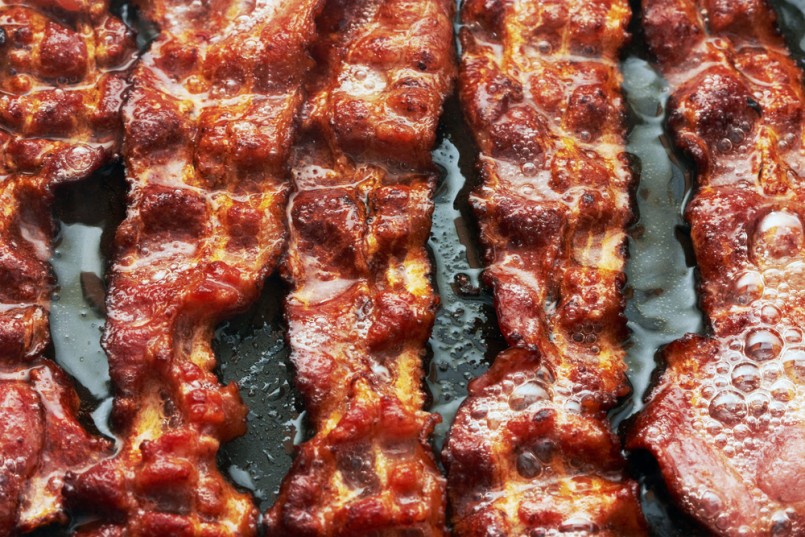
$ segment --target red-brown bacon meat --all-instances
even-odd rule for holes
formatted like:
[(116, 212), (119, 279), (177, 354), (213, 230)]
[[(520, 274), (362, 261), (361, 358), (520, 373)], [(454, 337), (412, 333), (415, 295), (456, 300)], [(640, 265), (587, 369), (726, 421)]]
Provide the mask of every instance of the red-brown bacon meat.
[(624, 114), (617, 60), (631, 13), (626, 0), (468, 0), (462, 9), (460, 95), (466, 116), (481, 151), (479, 166), (483, 183), (470, 199), (479, 220), (488, 266), (484, 276), (493, 289), (501, 331), (511, 347), (498, 356), (490, 370), (470, 384), (468, 397), (459, 410), (443, 454), (448, 471), (448, 488), (456, 536), (537, 536), (567, 534), (642, 535), (645, 531), (634, 482), (624, 477), (620, 446), (607, 421), (607, 412), (628, 390), (623, 343), (626, 333), (623, 311), (625, 228), (633, 217), (630, 207), (633, 178), (624, 146)]
[(435, 175), (430, 155), (443, 99), (451, 87), (453, 71), (452, 0), (332, 0), (318, 23), (321, 38), (315, 49), (321, 69), (311, 81), (302, 139), (296, 148), (294, 175), (295, 189), (288, 210), (291, 237), (285, 270), (294, 288), (286, 303), (292, 357), (315, 436), (301, 447), (273, 509), (266, 515), (269, 536), (444, 536), (445, 488), (428, 441), (435, 419), (423, 410), (422, 361), (437, 302), (430, 284), (430, 265), (425, 245), (430, 225)]
[(644, 20), (649, 44), (673, 90), (668, 107), (668, 124), (677, 146), (695, 161), (698, 189), (686, 211), (701, 278), (701, 305), (710, 325), (708, 337), (688, 336), (670, 345), (664, 352), (667, 368), (631, 432), (628, 447), (648, 450), (656, 457), (671, 492), (684, 509), (717, 534), (733, 536), (805, 535), (805, 311), (805, 194), (803, 150), (803, 104), (802, 73), (788, 55), (776, 29), (774, 14), (765, 0), (649, 0), (644, 3)]
[(112, 447), (106, 441), (89, 436), (75, 420), (79, 402), (66, 375), (43, 355), (49, 344), (48, 310), (54, 282), (48, 262), (51, 255), (51, 239), (54, 229), (50, 214), (54, 186), (84, 178), (118, 154), (121, 135), (120, 106), (125, 88), (125, 70), (133, 59), (134, 42), (123, 22), (109, 15), (107, 1), (34, 1), (0, 2), (0, 536), (26, 532), (43, 525), (67, 520), (63, 510), (62, 483), (66, 471), (82, 469), (95, 462)]
[(288, 187), (286, 162), (302, 97), (303, 78), (312, 63), (306, 49), (312, 38), (319, 0), (261, 0), (256, 2), (167, 0), (140, 3), (142, 14), (162, 31), (132, 75), (133, 86), (124, 109), (126, 165), (130, 186), (128, 215), (116, 234), (117, 249), (111, 275), (105, 343), (116, 396), (112, 423), (122, 439), (118, 455), (71, 479), (67, 486), (74, 504), (102, 516), (101, 521), (83, 530), (85, 535), (201, 536), (254, 535), (257, 515), (252, 499), (229, 484), (216, 468), (218, 444), (244, 432), (246, 412), (235, 385), (221, 386), (213, 370), (216, 361), (210, 345), (216, 323), (255, 301), (264, 278), (278, 260), (286, 234), (283, 222)]

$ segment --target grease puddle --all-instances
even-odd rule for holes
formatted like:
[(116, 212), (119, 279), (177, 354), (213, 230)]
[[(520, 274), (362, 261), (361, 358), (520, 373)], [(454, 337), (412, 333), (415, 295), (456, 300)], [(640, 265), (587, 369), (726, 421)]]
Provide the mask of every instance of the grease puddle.
[(446, 104), (439, 143), (433, 153), (434, 161), (442, 170), (442, 177), (436, 194), (432, 228), (428, 244), (432, 254), (435, 290), (440, 297), (441, 307), (437, 314), (429, 343), (432, 353), (427, 380), (433, 399), (431, 411), (442, 415), (442, 422), (435, 428), (434, 441), (437, 451), (441, 450), (446, 434), (460, 404), (466, 396), (468, 381), (483, 373), (496, 353), (504, 347), (498, 328), (489, 292), (480, 285), (481, 264), (476, 243), (477, 231), (470, 215), (467, 196), (477, 179), (474, 173), (475, 151), (460, 113), (458, 102), (454, 97)]
[(685, 252), (678, 237), (686, 235), (681, 211), (690, 189), (683, 168), (670, 158), (663, 128), (665, 105), (668, 95), (667, 85), (646, 61), (636, 56), (629, 56), (622, 63), (624, 86), (634, 123), (628, 137), (627, 150), (640, 159), (641, 169), (635, 204), (640, 218), (630, 231), (629, 254), (626, 270), (630, 295), (626, 311), (631, 333), (627, 356), (630, 380), (633, 386), (633, 395), (613, 415), (615, 425), (628, 416), (640, 410), (655, 366), (654, 355), (660, 347), (688, 333), (700, 333), (703, 327), (696, 296), (694, 269), (688, 265)]
[(103, 261), (100, 255), (99, 246), (103, 228), (81, 223), (63, 223), (52, 263), (60, 285), (60, 291), (54, 295), (50, 315), (51, 329), (54, 333), (54, 350), (62, 367), (89, 391), (95, 399), (106, 399), (110, 394), (110, 389), (107, 358), (101, 348), (99, 338), (105, 318), (86, 298), (81, 285), (82, 273), (86, 282), (91, 276), (100, 279), (103, 274)]
[(65, 185), (57, 189), (53, 211), (58, 230), (51, 262), (58, 283), (51, 304), (50, 321), (54, 355), (58, 364), (74, 378), (76, 388), (82, 399), (82, 420), (107, 437), (114, 438), (108, 424), (112, 401), (107, 358), (100, 343), (105, 317), (104, 288), (105, 255), (102, 250), (122, 217), (124, 189), (122, 167), (112, 166), (98, 172), (83, 183)]
[(293, 372), (285, 339), (282, 318), (282, 302), (287, 290), (277, 276), (267, 280), (260, 303), (248, 312), (226, 323), (217, 331), (214, 347), (219, 360), (219, 369), (224, 382), (238, 382), (242, 398), (249, 409), (247, 417), (248, 429), (247, 434), (224, 445), (219, 454), (220, 467), (235, 483), (253, 492), (262, 511), (271, 506), (276, 497), (282, 479), (290, 468), (295, 445), (304, 439), (302, 398), (293, 388)]

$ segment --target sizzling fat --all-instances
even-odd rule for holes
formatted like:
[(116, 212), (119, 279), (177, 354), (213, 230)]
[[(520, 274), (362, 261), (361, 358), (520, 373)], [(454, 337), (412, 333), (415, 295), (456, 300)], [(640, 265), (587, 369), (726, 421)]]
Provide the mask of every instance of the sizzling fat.
[(632, 220), (631, 193), (633, 178), (624, 147), (624, 109), (617, 62), (631, 12), (626, 1), (587, 1), (468, 0), (463, 6), (461, 40), (463, 46), (459, 91), (465, 114), (481, 151), (478, 164), (483, 182), (470, 199), (479, 221), (488, 266), (484, 277), (493, 288), (500, 328), (510, 348), (499, 355), (490, 370), (469, 385), (469, 394), (459, 411), (444, 450), (455, 533), (461, 536), (587, 534), (620, 536), (645, 534), (635, 483), (625, 477), (619, 442), (609, 429), (606, 413), (627, 390), (623, 344), (626, 334), (623, 296), (626, 225)]

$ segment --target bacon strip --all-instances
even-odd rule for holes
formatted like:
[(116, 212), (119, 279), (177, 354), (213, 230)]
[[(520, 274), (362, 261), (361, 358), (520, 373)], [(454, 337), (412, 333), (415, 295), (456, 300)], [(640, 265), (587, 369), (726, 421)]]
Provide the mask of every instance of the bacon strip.
[(805, 184), (803, 180), (803, 104), (802, 73), (789, 56), (776, 28), (774, 14), (766, 0), (648, 0), (643, 3), (647, 40), (674, 92), (668, 104), (668, 125), (678, 147), (696, 162), (698, 191), (686, 210), (701, 277), (701, 307), (709, 320), (710, 334), (705, 337), (689, 335), (665, 348), (666, 370), (630, 433), (628, 448), (649, 450), (656, 458), (674, 497), (686, 511), (721, 536), (805, 535), (805, 348), (803, 344), (805, 273)]
[(623, 293), (626, 227), (632, 218), (630, 192), (634, 180), (624, 146), (624, 110), (617, 61), (631, 13), (626, 1), (580, 0), (468, 0), (462, 10), (460, 94), (466, 116), (481, 151), (479, 167), (483, 183), (470, 199), (479, 221), (488, 266), (484, 278), (493, 288), (500, 329), (511, 348), (499, 355), (489, 371), (469, 384), (469, 396), (461, 406), (443, 451), (455, 532), (459, 536), (587, 534), (622, 536), (645, 534), (635, 483), (624, 476), (620, 446), (605, 415), (628, 390), (623, 343), (626, 334)]
[(133, 74), (133, 87), (124, 109), (127, 175), (131, 186), (128, 213), (116, 236), (117, 251), (111, 273), (105, 344), (116, 394), (112, 421), (122, 441), (117, 456), (72, 479), (68, 489), (75, 504), (102, 516), (102, 521), (84, 530), (87, 535), (255, 535), (257, 513), (250, 496), (235, 489), (217, 470), (216, 455), (219, 444), (244, 432), (246, 411), (235, 385), (222, 386), (213, 371), (216, 361), (210, 345), (216, 323), (255, 302), (265, 276), (274, 268), (285, 240), (284, 213), (288, 188), (286, 164), (302, 99), (302, 80), (312, 63), (306, 49), (314, 34), (314, 19), (320, 0), (238, 2), (234, 1), (191, 2), (169, 0), (142, 3), (143, 15), (162, 31)]
[(286, 303), (292, 357), (315, 437), (302, 445), (276, 503), (266, 517), (269, 536), (444, 535), (444, 487), (428, 439), (437, 418), (423, 411), (422, 359), (437, 303), (429, 279), (431, 268), (425, 248), (433, 207), (432, 196), (436, 177), (430, 156), (442, 103), (451, 88), (453, 71), (452, 0), (331, 0), (318, 23), (322, 36), (316, 50), (321, 69), (311, 82), (302, 141), (297, 145), (294, 168), (295, 191), (288, 209), (291, 236), (285, 273), (294, 287)]
[(55, 522), (66, 522), (61, 488), (65, 472), (86, 467), (108, 453), (111, 446), (105, 440), (88, 435), (76, 420), (79, 401), (65, 372), (43, 356), (50, 343), (48, 313), (55, 282), (49, 265), (54, 228), (50, 213), (55, 185), (83, 179), (116, 156), (120, 141), (120, 106), (125, 86), (125, 70), (133, 58), (134, 43), (131, 34), (120, 21), (109, 15), (107, 1), (73, 2), (39, 0), (0, 4), (0, 536), (24, 532)]

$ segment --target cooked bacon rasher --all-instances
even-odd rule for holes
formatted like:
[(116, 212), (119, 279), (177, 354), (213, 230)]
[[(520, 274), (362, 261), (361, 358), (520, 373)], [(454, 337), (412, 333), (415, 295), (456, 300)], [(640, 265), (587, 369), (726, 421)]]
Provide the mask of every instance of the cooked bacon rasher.
[(456, 536), (554, 535), (563, 533), (629, 536), (646, 533), (634, 482), (625, 476), (620, 444), (610, 429), (606, 414), (628, 390), (623, 342), (626, 336), (622, 287), (627, 225), (632, 220), (631, 191), (634, 179), (624, 145), (625, 127), (618, 61), (631, 11), (626, 0), (468, 0), (462, 9), (460, 95), (464, 111), (481, 153), (478, 165), (483, 182), (470, 199), (479, 221), (488, 266), (484, 278), (492, 286), (500, 327), (510, 348), (498, 356), (490, 371), (473, 381), (453, 425), (443, 455), (448, 471), (448, 490)]
[(249, 495), (238, 491), (220, 474), (215, 461), (219, 444), (244, 432), (246, 411), (235, 385), (222, 386), (214, 373), (215, 358), (210, 346), (215, 326), (226, 317), (249, 306), (257, 297), (264, 279), (277, 262), (285, 239), (284, 215), (288, 189), (287, 159), (302, 98), (303, 77), (312, 64), (307, 50), (320, 0), (239, 2), (154, 1), (139, 3), (142, 16), (156, 25), (161, 32), (132, 75), (132, 89), (124, 107), (126, 166), (130, 187), (127, 217), (116, 233), (116, 252), (111, 270), (105, 343), (116, 397), (112, 422), (121, 442), (116, 456), (69, 480), (67, 490), (74, 505), (101, 518), (81, 531), (81, 535), (173, 536), (254, 535), (258, 513)]
[(111, 450), (109, 442), (88, 435), (76, 420), (79, 401), (66, 374), (44, 357), (50, 344), (48, 313), (55, 282), (49, 264), (54, 226), (50, 215), (54, 189), (57, 185), (83, 179), (114, 158), (120, 147), (120, 106), (125, 88), (125, 71), (133, 61), (134, 41), (123, 23), (109, 14), (107, 1), (42, 1), (0, 2), (0, 536), (30, 531), (46, 524), (67, 521), (63, 509), (62, 484), (66, 471), (83, 469)]
[(428, 440), (436, 418), (423, 411), (422, 360), (438, 302), (430, 283), (431, 267), (425, 247), (433, 208), (432, 197), (436, 176), (430, 153), (443, 100), (450, 90), (453, 76), (452, 0), (336, 0), (329, 2), (318, 22), (320, 34), (314, 55), (320, 67), (310, 82), (302, 133), (293, 158), (294, 193), (288, 207), (290, 239), (285, 271), (293, 289), (286, 303), (291, 355), (315, 437), (302, 445), (267, 520), (268, 536), (444, 536), (445, 514), (444, 485)]
[(698, 189), (686, 212), (700, 275), (701, 306), (710, 324), (707, 336), (688, 336), (668, 346), (663, 353), (668, 366), (630, 433), (629, 448), (648, 450), (656, 457), (673, 497), (688, 512), (716, 534), (734, 536), (792, 536), (805, 534), (805, 312), (805, 234), (803, 228), (805, 205), (802, 72), (791, 59), (776, 28), (774, 14), (766, 0), (646, 0), (643, 18), (648, 42), (673, 90), (668, 106), (668, 125), (677, 146), (695, 162)]

